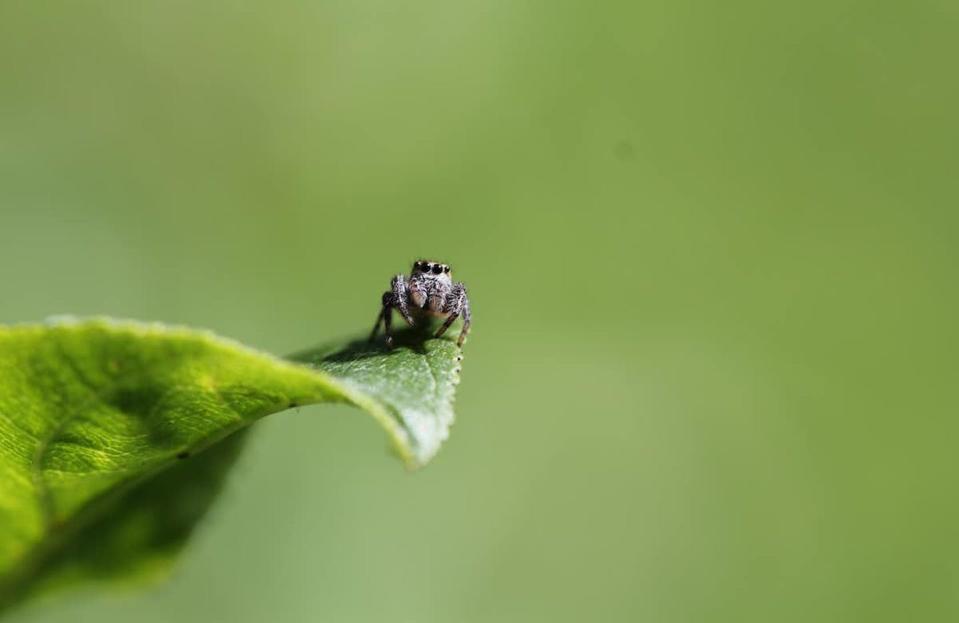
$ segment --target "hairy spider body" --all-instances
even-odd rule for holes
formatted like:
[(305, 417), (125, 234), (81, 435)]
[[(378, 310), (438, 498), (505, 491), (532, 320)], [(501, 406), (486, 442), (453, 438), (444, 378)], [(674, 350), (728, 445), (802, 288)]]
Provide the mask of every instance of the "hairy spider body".
[(429, 316), (446, 318), (436, 334), (436, 338), (442, 336), (457, 318), (462, 316), (464, 323), (456, 343), (461, 347), (469, 332), (471, 323), (470, 305), (465, 286), (461, 283), (452, 281), (450, 265), (426, 260), (419, 260), (414, 263), (409, 276), (396, 275), (391, 282), (391, 289), (382, 295), (382, 308), (371, 333), (370, 341), (374, 340), (382, 322), (387, 344), (391, 349), (393, 345), (392, 326), (392, 313), (394, 309), (398, 311), (407, 323), (412, 326)]

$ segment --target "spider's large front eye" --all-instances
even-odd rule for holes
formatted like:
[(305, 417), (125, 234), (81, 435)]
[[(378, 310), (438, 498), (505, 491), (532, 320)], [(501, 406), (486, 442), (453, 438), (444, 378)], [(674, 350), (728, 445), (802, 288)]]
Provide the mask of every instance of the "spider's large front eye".
[(437, 264), (432, 267), (432, 272), (437, 275), (441, 274), (443, 272), (443, 268), (441, 265)]

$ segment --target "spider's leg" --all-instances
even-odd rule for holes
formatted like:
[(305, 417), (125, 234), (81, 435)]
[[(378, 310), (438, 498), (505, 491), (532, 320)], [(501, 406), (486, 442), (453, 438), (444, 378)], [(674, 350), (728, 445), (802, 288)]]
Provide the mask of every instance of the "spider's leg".
[(448, 329), (459, 316), (459, 312), (451, 310), (448, 316), (444, 322), (441, 326), (436, 332), (435, 337), (441, 337)]
[[(447, 301), (446, 310), (449, 314), (445, 321), (436, 333), (436, 337), (442, 336), (459, 316), (466, 311), (468, 302), (466, 298), (466, 292), (465, 287), (458, 283), (453, 289)], [(466, 317), (464, 314), (464, 321)]]
[[(385, 341), (388, 348), (392, 349), (394, 345), (392, 331), (392, 312), (393, 306), (384, 306), (383, 321), (384, 319), (384, 329)], [(394, 296), (390, 293), (391, 298)]]
[(380, 325), (384, 321), (384, 317), (390, 313), (391, 309), (388, 305), (384, 303), (378, 315), (371, 333), (369, 338), (369, 342), (373, 342), (377, 335)]
[(381, 302), (382, 307), (370, 335), (369, 341), (373, 342), (377, 335), (381, 322), (384, 327), (384, 331), (387, 335), (387, 341), (390, 341), (389, 331), (392, 317), (392, 311), (394, 307), (394, 296), (392, 292), (385, 292), (382, 296)]
[(408, 290), (406, 282), (403, 275), (397, 275), (392, 281), (392, 305), (398, 309), (403, 317), (410, 326), (414, 326), (414, 321), (409, 311), (408, 300)]
[(462, 286), (462, 313), (464, 321), (460, 334), (457, 341), (457, 345), (461, 348), (469, 332), (471, 325), (471, 314), (469, 300), (464, 286)]

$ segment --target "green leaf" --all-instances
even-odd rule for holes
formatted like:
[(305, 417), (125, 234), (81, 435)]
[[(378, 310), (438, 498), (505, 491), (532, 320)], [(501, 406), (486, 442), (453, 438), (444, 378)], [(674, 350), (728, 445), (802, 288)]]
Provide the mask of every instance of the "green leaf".
[(452, 342), (408, 330), (397, 336), (399, 347), (391, 351), (365, 341), (313, 349), (283, 360), (204, 332), (158, 325), (97, 319), (0, 328), (0, 609), (52, 587), (87, 580), (139, 579), (163, 574), (211, 505), (242, 445), (247, 427), (263, 416), (297, 406), (326, 402), (352, 403), (371, 414), (386, 430), (396, 452), (410, 469), (422, 466), (433, 457), (448, 434), (453, 418), (452, 402), (459, 371), (460, 351)]

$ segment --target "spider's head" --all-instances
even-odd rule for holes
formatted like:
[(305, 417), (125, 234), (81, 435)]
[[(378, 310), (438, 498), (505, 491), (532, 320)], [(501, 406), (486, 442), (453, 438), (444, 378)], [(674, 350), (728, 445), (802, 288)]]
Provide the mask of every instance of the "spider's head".
[(451, 271), (451, 269), (449, 265), (427, 260), (418, 260), (413, 264), (412, 275), (420, 274), (424, 276), (429, 276), (435, 278), (440, 278), (444, 277), (448, 279)]

